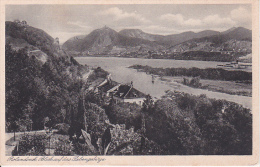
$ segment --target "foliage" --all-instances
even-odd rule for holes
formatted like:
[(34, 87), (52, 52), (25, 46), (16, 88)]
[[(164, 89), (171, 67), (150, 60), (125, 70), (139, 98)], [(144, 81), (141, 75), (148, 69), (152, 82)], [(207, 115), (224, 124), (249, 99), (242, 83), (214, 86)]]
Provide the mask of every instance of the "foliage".
[(64, 123), (61, 123), (57, 124), (53, 127), (58, 130), (57, 133), (59, 134), (68, 135), (69, 129), (70, 126), (68, 124)]
[(56, 139), (55, 146), (54, 154), (56, 155), (59, 156), (63, 155), (66, 156), (74, 155), (73, 148), (72, 144), (70, 142), (67, 138), (63, 137), (59, 137), (57, 141)]
[(250, 110), (242, 107), (242, 106), (235, 103), (224, 100), (209, 99), (205, 95), (197, 96), (175, 92), (173, 94), (178, 106), (184, 111), (188, 111), (193, 113), (195, 119), (191, 119), (198, 127), (202, 135), (202, 140), (206, 141), (201, 149), (203, 154), (226, 155), (248, 155), (252, 154), (252, 115)]
[(135, 129), (136, 130), (141, 128), (141, 107), (138, 105), (134, 103), (119, 103), (117, 104), (113, 103), (110, 105), (105, 107), (105, 110), (108, 117), (111, 123), (116, 124), (125, 124), (127, 129), (134, 127)]
[(104, 109), (103, 109), (97, 105), (92, 103), (88, 103), (86, 112), (85, 116), (86, 118), (88, 131), (90, 131), (95, 132), (95, 135), (99, 136), (97, 137), (101, 137), (101, 136), (104, 132), (107, 127), (105, 121), (109, 119), (108, 118), (106, 114)]
[(201, 86), (200, 79), (200, 77), (193, 77), (190, 82), (189, 85), (193, 87), (196, 87), (197, 88)]
[(27, 155), (41, 156), (45, 155), (45, 145), (44, 141), (46, 140), (46, 136), (44, 135), (29, 135), (27, 134), (22, 136), (19, 142), (18, 148), (18, 152), (16, 154), (20, 156)]
[[(83, 84), (82, 77), (82, 71), (88, 71), (87, 67), (79, 65), (79, 63), (65, 52), (59, 49), (54, 43), (54, 39), (42, 30), (29, 26), (23, 26), (14, 22), (6, 21), (6, 35), (18, 40), (22, 40), (27, 42), (29, 47), (25, 47), (17, 51), (15, 51), (8, 42), (5, 49), (6, 77), (6, 126), (7, 131), (13, 131), (11, 126), (14, 122), (18, 124), (18, 131), (33, 130), (43, 129), (44, 124), (43, 120), (45, 117), (49, 117), (51, 121), (49, 123), (51, 127), (58, 123), (66, 123), (71, 124), (74, 118), (72, 115), (76, 115), (78, 104), (80, 89), (87, 86)], [(44, 63), (29, 54), (32, 49), (40, 50), (46, 54), (47, 61)]]
[(173, 100), (159, 100), (155, 102), (155, 106), (150, 114), (145, 114), (145, 127), (146, 131), (145, 136), (149, 139), (154, 141), (160, 145), (163, 150), (169, 154), (186, 154), (190, 155), (197, 154), (201, 154), (199, 149), (203, 143), (199, 129), (196, 124), (192, 123), (192, 114), (188, 113), (184, 113), (183, 111), (179, 109), (177, 105)]
[(154, 107), (154, 102), (151, 96), (148, 94), (143, 102), (142, 109), (143, 112), (151, 112), (153, 107)]
[(106, 78), (106, 77), (108, 74), (108, 72), (107, 72), (100, 67), (96, 67), (98, 68), (95, 68), (93, 74), (90, 75), (88, 79), (90, 82), (96, 80), (98, 78)]
[[(66, 59), (60, 58), (50, 55), (46, 63), (42, 65), (41, 63), (34, 58), (27, 55), (27, 48), (16, 51), (12, 50), (11, 45), (6, 45), (6, 112), (7, 131), (12, 131), (11, 122), (16, 122), (18, 125), (18, 131), (43, 129), (43, 118), (48, 117), (52, 120), (52, 126), (58, 123), (66, 122), (71, 124), (71, 115), (74, 109), (78, 107), (79, 88), (83, 85), (81, 80), (76, 79), (79, 75), (77, 67), (70, 63)], [(72, 67), (76, 70), (72, 76), (66, 75), (66, 69)]]
[(92, 152), (86, 143), (80, 144), (82, 143), (75, 143), (74, 146), (74, 150), (75, 154), (80, 155), (97, 155), (99, 154), (98, 151), (94, 152)]
[(241, 71), (231, 71), (225, 70), (221, 68), (212, 68), (200, 69), (195, 67), (187, 69), (188, 68), (155, 68), (148, 66), (137, 65), (133, 65), (128, 68), (140, 69), (151, 74), (167, 76), (182, 76), (195, 77), (199, 77), (202, 79), (220, 80), (233, 81), (251, 81), (252, 83), (252, 74), (251, 72)]
[(53, 52), (54, 48), (53, 44), (54, 40), (52, 37), (43, 31), (39, 29), (33, 27), (27, 26), (26, 28), (17, 24), (13, 22), (8, 21), (5, 23), (6, 29), (6, 35), (9, 35), (14, 38), (23, 39), (29, 43), (29, 44), (37, 47), (45, 51), (49, 51)]
[(104, 104), (104, 96), (100, 93), (96, 93), (93, 91), (88, 91), (85, 95), (85, 102), (88, 103), (92, 103), (96, 104), (100, 106), (103, 106)]

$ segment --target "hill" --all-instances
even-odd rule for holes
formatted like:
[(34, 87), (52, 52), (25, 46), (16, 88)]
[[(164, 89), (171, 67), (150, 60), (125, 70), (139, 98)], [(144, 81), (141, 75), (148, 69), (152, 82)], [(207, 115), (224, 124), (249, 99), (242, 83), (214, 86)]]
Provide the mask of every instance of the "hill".
[(252, 52), (252, 31), (241, 27), (237, 27), (239, 28), (232, 28), (226, 31), (220, 33), (216, 35), (207, 36), (205, 37), (192, 39), (172, 47), (169, 49), (173, 52), (180, 52), (195, 51), (216, 52), (224, 51), (241, 52), (248, 53)]
[(196, 38), (202, 38), (208, 36), (219, 34), (219, 32), (218, 31), (206, 30), (204, 31), (202, 31), (197, 33), (190, 31), (184, 32), (179, 34), (169, 35), (165, 36), (165, 38), (163, 38), (161, 42), (162, 42), (169, 45), (170, 46), (171, 46), (190, 40)]
[(162, 40), (165, 36), (161, 35), (157, 35), (146, 33), (139, 29), (124, 29), (120, 31), (119, 30), (119, 34), (129, 37), (142, 39), (150, 41), (158, 41)]
[(251, 49), (252, 41), (252, 31), (241, 27), (234, 27), (226, 31), (222, 32), (207, 30), (195, 33), (196, 32), (189, 31), (178, 34), (168, 35), (159, 35), (146, 33), (139, 29), (124, 29), (118, 32), (106, 26), (102, 28), (94, 30), (90, 34), (74, 37), (70, 39), (63, 44), (62, 48), (66, 50), (71, 54), (76, 56), (99, 55), (116, 55), (128, 57), (144, 57), (151, 58), (153, 53), (162, 58), (170, 58), (170, 57), (166, 55), (194, 51), (213, 52), (228, 51), (244, 52), (249, 53), (253, 50)]
[(54, 39), (49, 35), (45, 32), (43, 30), (32, 27), (26, 24), (27, 25), (24, 25), (14, 22), (7, 21), (5, 24), (6, 30), (6, 41), (7, 43), (10, 42), (18, 47), (20, 46), (18, 45), (30, 46), (32, 47), (33, 46), (38, 48), (42, 50), (52, 50), (55, 48), (54, 43)]
[(252, 31), (248, 29), (241, 27), (234, 28), (234, 27), (230, 29), (221, 33), (221, 35), (226, 36), (227, 40), (228, 38), (232, 39), (241, 40), (245, 40), (252, 41)]
[(158, 35), (146, 33), (139, 29), (124, 29), (119, 32), (119, 34), (130, 37), (143, 39), (151, 41), (156, 41), (161, 44), (169, 45), (169, 46), (177, 44), (194, 38), (200, 38), (213, 35), (215, 35), (221, 33), (217, 31), (207, 30), (196, 33), (191, 31), (184, 32), (179, 34), (169, 35)]
[(103, 27), (103, 28), (92, 31), (92, 32), (83, 38), (76, 38), (74, 37), (70, 39), (63, 44), (62, 48), (68, 51), (85, 52), (92, 54), (107, 54), (111, 52), (118, 53), (133, 49), (134, 50), (139, 50), (141, 45), (150, 48), (158, 49), (163, 46), (161, 46), (151, 41), (150, 41), (143, 39), (125, 36), (108, 27)]
[(78, 101), (80, 94), (80, 89), (83, 85), (81, 78), (84, 73), (88, 72), (87, 67), (82, 66), (65, 52), (61, 50), (56, 40), (54, 39), (44, 31), (19, 22), (6, 22), (6, 46), (5, 53), (6, 95), (6, 131), (22, 131), (43, 129), (45, 117), (51, 119), (53, 124), (64, 122), (69, 123), (72, 121), (71, 115), (74, 109), (78, 107)]

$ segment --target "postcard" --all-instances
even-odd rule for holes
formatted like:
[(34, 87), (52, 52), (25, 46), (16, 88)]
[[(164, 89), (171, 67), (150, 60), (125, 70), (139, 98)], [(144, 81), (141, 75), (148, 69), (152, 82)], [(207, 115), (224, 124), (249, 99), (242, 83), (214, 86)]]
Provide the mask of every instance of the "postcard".
[(158, 166), (237, 165), (254, 165), (259, 163), (259, 18), (259, 0), (227, 0), (223, 1), (211, 0), (164, 0), (160, 1), (152, 0), (131, 1), (105, 0), (48, 1), (44, 0), (35, 1), (31, 0), (13, 1), (1, 0), (1, 40), (0, 73), (2, 84), (0, 88), (1, 97), (0, 136), (0, 165), (105, 165)]

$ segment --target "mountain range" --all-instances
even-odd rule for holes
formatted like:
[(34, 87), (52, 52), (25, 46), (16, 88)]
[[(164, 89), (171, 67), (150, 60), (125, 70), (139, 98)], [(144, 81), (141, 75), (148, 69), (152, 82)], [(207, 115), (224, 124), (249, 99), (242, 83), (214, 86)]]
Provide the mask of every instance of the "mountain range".
[(124, 29), (123, 31), (122, 29), (119, 33), (125, 36), (143, 39), (151, 41), (156, 41), (162, 44), (165, 44), (170, 43), (171, 45), (179, 43), (195, 38), (200, 38), (208, 36), (216, 35), (220, 33), (220, 32), (217, 31), (207, 30), (196, 33), (191, 31), (184, 32), (179, 34), (167, 35), (165, 36), (161, 35), (157, 35), (146, 33), (139, 29)]
[[(175, 47), (179, 46), (187, 49), (182, 51), (194, 51), (190, 45), (188, 50), (185, 46), (189, 43), (201, 45), (199, 51), (207, 51), (212, 50), (216, 51), (228, 49), (234, 49), (228, 45), (233, 45), (234, 41), (240, 43), (244, 44), (240, 46), (236, 45), (236, 49), (251, 51), (252, 31), (242, 27), (234, 27), (226, 31), (220, 32), (219, 31), (207, 30), (196, 33), (191, 31), (184, 32), (179, 34), (167, 35), (162, 35), (152, 34), (146, 33), (139, 29), (125, 29), (118, 32), (110, 28), (105, 26), (105, 27), (93, 31), (87, 35), (77, 36), (70, 39), (63, 44), (62, 48), (70, 52), (88, 54), (125, 54), (133, 52), (140, 53), (146, 53), (149, 51), (158, 52), (162, 51), (164, 52), (171, 53), (175, 51)], [(203, 46), (206, 42), (210, 47), (205, 50)]]

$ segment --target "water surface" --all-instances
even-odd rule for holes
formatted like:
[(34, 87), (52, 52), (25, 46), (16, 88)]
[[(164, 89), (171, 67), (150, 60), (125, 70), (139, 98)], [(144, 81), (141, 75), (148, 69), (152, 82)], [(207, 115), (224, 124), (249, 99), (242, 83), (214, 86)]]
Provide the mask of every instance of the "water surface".
[(190, 87), (174, 82), (170, 82), (163, 81), (158, 77), (155, 78), (155, 82), (152, 84), (152, 76), (143, 72), (137, 72), (137, 70), (128, 68), (130, 66), (135, 64), (146, 65), (153, 67), (161, 67), (165, 68), (176, 67), (174, 68), (180, 67), (189, 68), (193, 67), (202, 68), (214, 68), (222, 62), (202, 61), (178, 60), (156, 59), (127, 58), (105, 57), (76, 57), (75, 59), (81, 64), (86, 64), (92, 67), (100, 67), (112, 74), (112, 79), (120, 83), (129, 83), (133, 80), (134, 87), (139, 90), (154, 97), (159, 98), (164, 95), (166, 90), (174, 90), (192, 94), (195, 95), (206, 94), (209, 98), (224, 99), (230, 101), (235, 102), (242, 105), (247, 108), (252, 108), (252, 98), (244, 96), (234, 95), (218, 92), (214, 92), (203, 89), (198, 89)]

